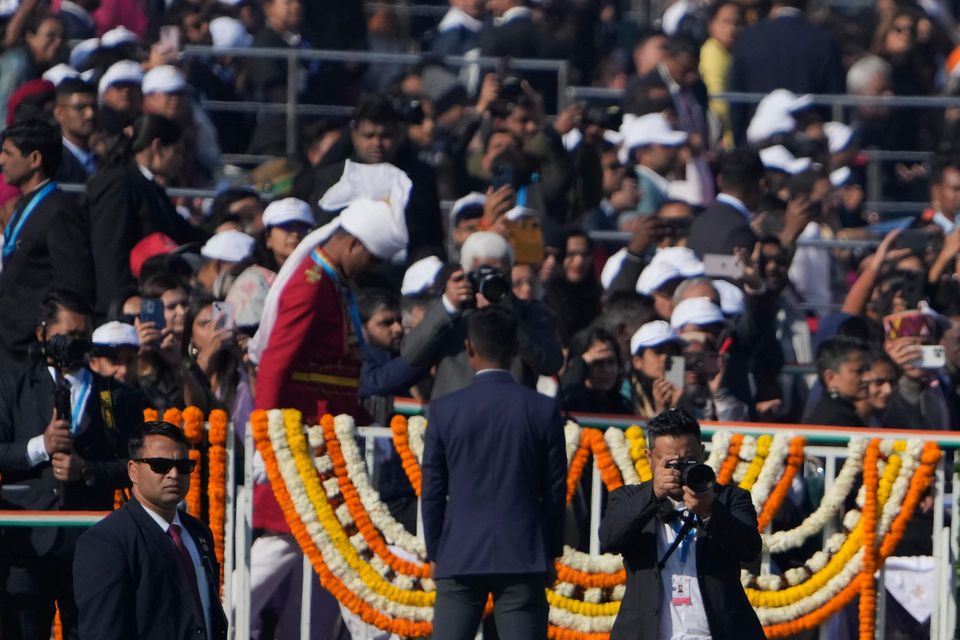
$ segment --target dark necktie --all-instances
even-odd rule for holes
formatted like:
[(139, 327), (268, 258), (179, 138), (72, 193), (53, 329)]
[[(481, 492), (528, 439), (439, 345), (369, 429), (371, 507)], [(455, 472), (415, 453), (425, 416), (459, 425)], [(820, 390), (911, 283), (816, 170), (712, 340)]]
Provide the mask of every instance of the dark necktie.
[(183, 542), (180, 525), (175, 524), (171, 524), (168, 530), (168, 534), (172, 540), (176, 548), (181, 565), (192, 588), (191, 590), (195, 599), (198, 610), (202, 617), (205, 615), (197, 581), (197, 574), (191, 557)]

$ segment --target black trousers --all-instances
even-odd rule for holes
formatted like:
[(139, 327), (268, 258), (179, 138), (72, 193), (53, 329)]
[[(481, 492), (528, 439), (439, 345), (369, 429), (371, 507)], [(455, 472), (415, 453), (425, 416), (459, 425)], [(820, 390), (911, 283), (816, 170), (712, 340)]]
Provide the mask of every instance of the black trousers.
[(494, 615), (497, 632), (501, 640), (542, 640), (547, 637), (548, 619), (548, 606), (545, 593), (546, 577), (542, 574), (516, 574), (508, 575), (493, 575), (467, 576), (445, 579), (437, 579), (437, 597), (435, 605), (432, 637), (436, 640), (472, 640), (478, 630), (488, 595), (492, 594), (494, 602)]
[(73, 591), (72, 558), (48, 556), (38, 559), (0, 560), (0, 634), (3, 640), (49, 640), (55, 613), (55, 604), (59, 606), (64, 639), (74, 640), (78, 637), (77, 630), (78, 614)]

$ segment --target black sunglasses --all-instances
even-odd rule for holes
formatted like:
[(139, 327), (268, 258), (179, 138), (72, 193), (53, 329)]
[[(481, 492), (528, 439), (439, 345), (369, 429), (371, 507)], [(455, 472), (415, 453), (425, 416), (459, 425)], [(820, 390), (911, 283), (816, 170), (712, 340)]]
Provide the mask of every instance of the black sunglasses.
[(183, 475), (190, 474), (196, 467), (197, 461), (190, 459), (149, 458), (139, 458), (132, 461), (147, 464), (153, 472), (162, 475), (169, 473), (172, 468), (176, 467), (178, 474)]

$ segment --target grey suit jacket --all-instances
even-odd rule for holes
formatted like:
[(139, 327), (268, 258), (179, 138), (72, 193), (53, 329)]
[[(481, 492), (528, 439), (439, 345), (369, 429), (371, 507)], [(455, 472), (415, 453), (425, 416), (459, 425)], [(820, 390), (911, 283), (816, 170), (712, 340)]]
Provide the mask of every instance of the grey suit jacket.
[[(431, 400), (466, 387), (472, 381), (474, 373), (469, 364), (465, 348), (466, 328), (465, 317), (471, 311), (450, 315), (439, 298), (431, 303), (424, 318), (404, 339), (401, 354), (412, 366), (423, 368), (437, 367), (434, 383), (431, 394)], [(519, 318), (517, 355), (511, 367), (511, 373), (520, 384), (534, 388), (539, 375), (552, 375), (558, 372), (563, 362), (563, 352), (558, 338), (552, 311), (542, 302), (521, 302), (511, 295), (509, 299)]]

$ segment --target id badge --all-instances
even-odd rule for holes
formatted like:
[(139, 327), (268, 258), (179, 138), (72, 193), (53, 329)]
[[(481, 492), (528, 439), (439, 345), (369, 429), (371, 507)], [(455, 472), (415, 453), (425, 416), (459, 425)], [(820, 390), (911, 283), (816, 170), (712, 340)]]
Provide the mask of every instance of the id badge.
[(690, 588), (691, 581), (690, 576), (682, 575), (672, 575), (672, 588), (671, 603), (674, 605), (691, 605)]

